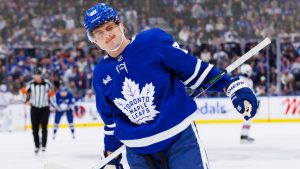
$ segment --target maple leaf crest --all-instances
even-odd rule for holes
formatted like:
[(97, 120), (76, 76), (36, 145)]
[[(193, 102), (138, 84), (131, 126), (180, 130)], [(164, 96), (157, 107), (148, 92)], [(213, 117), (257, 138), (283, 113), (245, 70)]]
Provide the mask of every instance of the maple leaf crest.
[(156, 105), (153, 105), (154, 98), (155, 88), (152, 84), (153, 83), (146, 84), (142, 89), (142, 91), (140, 91), (139, 86), (139, 84), (137, 84), (133, 81), (125, 77), (125, 79), (123, 83), (122, 90), (121, 92), (125, 99), (121, 98), (116, 98), (113, 100), (115, 104), (122, 112), (126, 114), (129, 119), (134, 123), (137, 124), (141, 124), (146, 123), (149, 121), (154, 120), (154, 116), (155, 118), (159, 112), (155, 110)]

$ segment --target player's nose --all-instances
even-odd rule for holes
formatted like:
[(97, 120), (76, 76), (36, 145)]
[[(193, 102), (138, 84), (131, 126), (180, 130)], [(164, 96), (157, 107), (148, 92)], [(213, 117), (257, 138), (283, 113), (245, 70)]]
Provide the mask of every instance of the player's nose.
[(108, 43), (113, 39), (115, 38), (115, 35), (111, 33), (108, 33), (107, 37), (106, 35), (105, 38), (106, 43)]

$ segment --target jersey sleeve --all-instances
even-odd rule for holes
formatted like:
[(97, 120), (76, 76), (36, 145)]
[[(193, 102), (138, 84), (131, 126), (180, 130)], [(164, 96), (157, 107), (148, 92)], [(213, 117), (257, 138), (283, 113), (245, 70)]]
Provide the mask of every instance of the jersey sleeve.
[(95, 91), (96, 101), (96, 107), (105, 125), (104, 128), (104, 150), (107, 151), (113, 152), (114, 151), (122, 145), (122, 144), (114, 135), (114, 128), (116, 127), (116, 123), (113, 120), (113, 114), (115, 110), (113, 106), (109, 102), (103, 95), (99, 86), (99, 84), (95, 83), (99, 80), (95, 80), (98, 78), (96, 76), (93, 81), (93, 86)]
[[(154, 47), (156, 53), (160, 56), (162, 64), (166, 67), (165, 68), (174, 73), (182, 82), (186, 86), (192, 89), (198, 89), (206, 84), (215, 77), (221, 73), (219, 69), (210, 64), (199, 59), (193, 56), (188, 54), (188, 51), (180, 48), (177, 42), (174, 42), (172, 36), (163, 31), (158, 28), (156, 35), (157, 42)], [(229, 85), (230, 81), (230, 76), (225, 75), (208, 90), (213, 91), (223, 91), (223, 89)]]
[(60, 100), (59, 96), (60, 98), (59, 93), (58, 91), (54, 96), (51, 97), (52, 100), (50, 102), (52, 106), (56, 109), (56, 111), (60, 112), (61, 111), (59, 107), (59, 98)]
[(50, 102), (50, 103), (53, 107), (57, 107), (56, 102), (56, 97), (55, 99), (56, 95), (56, 92), (55, 92), (53, 84), (49, 81), (50, 80), (45, 79), (45, 82), (48, 86), (49, 90), (48, 95)]
[(30, 97), (30, 94), (31, 90), (30, 86), (32, 82), (31, 80), (30, 82), (28, 82), (25, 86), (21, 88), (21, 93), (23, 94), (25, 101), (29, 101)]

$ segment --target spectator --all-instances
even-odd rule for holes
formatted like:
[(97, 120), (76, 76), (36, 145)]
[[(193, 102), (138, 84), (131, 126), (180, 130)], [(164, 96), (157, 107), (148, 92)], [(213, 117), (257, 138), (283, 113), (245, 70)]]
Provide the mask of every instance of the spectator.
[(282, 89), (282, 93), (283, 95), (287, 95), (292, 94), (293, 88), (293, 84), (294, 78), (292, 74), (290, 73), (288, 69), (285, 69), (283, 72), (283, 73), (280, 79), (281, 79)]
[[(247, 51), (255, 44), (251, 39), (261, 39), (268, 35), (271, 39), (278, 35), (287, 37), (291, 36), (295, 37), (282, 39), (282, 66), (282, 70), (289, 69), (294, 77), (294, 89), (299, 90), (300, 79), (296, 72), (298, 71), (296, 58), (300, 56), (299, 35), (294, 36), (300, 29), (300, 22), (295, 22), (300, 18), (299, 2), (291, 0), (286, 1), (278, 0), (247, 1), (235, 0), (216, 1), (198, 0), (169, 1), (152, 0), (148, 10), (142, 2), (130, 1), (111, 2), (121, 7), (120, 19), (127, 20), (126, 34), (131, 37), (136, 33), (154, 26), (166, 28), (177, 40), (180, 45), (185, 47), (191, 54), (211, 61), (223, 68)], [(72, 75), (70, 67), (77, 66), (83, 73), (87, 82), (80, 84), (90, 89), (93, 75), (92, 71), (98, 62), (105, 54), (100, 48), (87, 48), (87, 40), (85, 32), (81, 30), (83, 18), (80, 14), (84, 12), (84, 6), (90, 6), (95, 3), (91, 1), (79, 1), (65, 0), (64, 2), (52, 3), (48, 1), (29, 2), (14, 0), (0, 2), (0, 51), (15, 51), (8, 55), (8, 64), (1, 68), (0, 76), (9, 77), (6, 79), (14, 78), (14, 83), (23, 84), (31, 79), (27, 75), (37, 63), (41, 62), (43, 66), (49, 68), (51, 79), (64, 78), (65, 82)], [(263, 58), (258, 58), (252, 63), (256, 85), (259, 85), (261, 75), (267, 77), (266, 71), (270, 72), (269, 80), (272, 85), (277, 85), (277, 70), (275, 49), (270, 49), (268, 60), (265, 53)], [(211, 47), (205, 51), (200, 47), (207, 44)], [(4, 58), (4, 54), (0, 54), (0, 58)], [(47, 59), (51, 57), (52, 63)], [(261, 66), (265, 69), (263, 74)]]

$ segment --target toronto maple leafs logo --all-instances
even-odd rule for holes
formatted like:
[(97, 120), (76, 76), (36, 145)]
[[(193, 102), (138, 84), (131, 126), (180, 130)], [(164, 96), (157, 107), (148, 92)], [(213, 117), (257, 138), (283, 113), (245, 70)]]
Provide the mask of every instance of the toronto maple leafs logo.
[(142, 88), (142, 91), (140, 91), (139, 86), (139, 84), (137, 84), (133, 81), (125, 77), (122, 88), (122, 93), (125, 99), (121, 98), (117, 98), (113, 100), (115, 104), (122, 112), (126, 114), (131, 121), (136, 124), (141, 124), (146, 123), (149, 121), (154, 120), (154, 118), (159, 112), (155, 110), (156, 105), (153, 105), (154, 98), (155, 88), (152, 84), (153, 83), (147, 84)]

